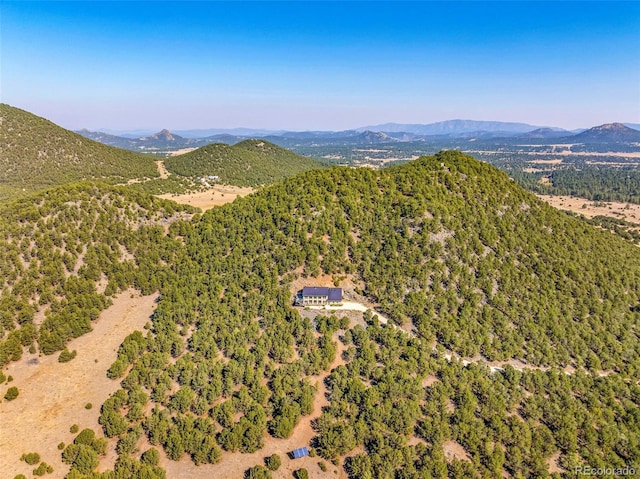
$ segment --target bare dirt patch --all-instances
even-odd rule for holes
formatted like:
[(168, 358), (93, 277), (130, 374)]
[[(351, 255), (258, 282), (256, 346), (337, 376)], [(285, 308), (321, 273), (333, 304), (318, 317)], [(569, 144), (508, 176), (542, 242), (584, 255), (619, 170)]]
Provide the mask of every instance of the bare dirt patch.
[[(34, 467), (20, 461), (22, 453), (38, 452), (42, 460), (53, 466), (54, 472), (46, 478), (63, 478), (69, 467), (61, 462), (61, 452), (56, 448), (60, 442), (71, 443), (74, 436), (69, 430), (74, 423), (81, 429), (91, 428), (101, 437), (101, 427), (98, 423), (100, 407), (110, 394), (119, 389), (119, 382), (106, 378), (106, 371), (116, 358), (118, 348), (126, 336), (135, 330), (141, 330), (153, 312), (157, 295), (141, 296), (133, 290), (127, 290), (113, 299), (113, 305), (101, 313), (100, 317), (93, 323), (93, 331), (70, 342), (67, 349), (77, 351), (76, 358), (67, 363), (58, 363), (58, 353), (48, 356), (26, 354), (20, 361), (10, 364), (3, 373), (14, 378), (10, 385), (18, 387), (19, 397), (11, 402), (4, 400), (0, 403), (0, 472), (2, 477), (13, 477), (21, 472), (31, 478)], [(112, 467), (113, 463), (103, 460), (100, 467)], [(92, 409), (84, 409), (87, 403), (92, 403)], [(7, 386), (3, 386), (0, 390), (3, 396)]]
[(534, 164), (539, 164), (543, 165), (546, 164), (553, 165), (557, 165), (562, 163), (562, 159), (556, 159), (544, 160), (540, 159), (542, 160), (535, 160), (529, 161), (529, 163)]
[(169, 199), (181, 204), (187, 204), (201, 209), (205, 211), (217, 206), (232, 202), (238, 197), (243, 197), (254, 192), (254, 188), (221, 185), (202, 191), (178, 195), (169, 193), (158, 195), (160, 198)]
[(196, 147), (187, 147), (189, 148), (184, 148), (167, 152), (167, 156), (177, 156), (188, 153), (197, 149)]
[(583, 198), (567, 196), (547, 195), (536, 195), (542, 200), (559, 209), (570, 211), (583, 215), (588, 218), (592, 218), (599, 215), (608, 216), (619, 219), (622, 219), (631, 223), (640, 224), (640, 205), (618, 202), (597, 202)]
[(565, 472), (566, 472), (559, 464), (560, 453), (558, 452), (553, 455), (547, 460), (547, 464), (549, 468), (549, 473), (553, 474), (556, 473), (561, 474)]
[(156, 161), (157, 169), (161, 179), (166, 179), (168, 178), (170, 174), (166, 168), (163, 161), (159, 160), (160, 161)]
[(448, 440), (443, 443), (443, 447), (445, 455), (448, 460), (456, 459), (464, 461), (471, 461), (471, 460), (467, 452), (462, 445), (461, 445), (456, 441), (452, 440)]
[(425, 387), (430, 387), (434, 384), (440, 380), (435, 376), (436, 375), (431, 374), (424, 378), (422, 382), (422, 386)]

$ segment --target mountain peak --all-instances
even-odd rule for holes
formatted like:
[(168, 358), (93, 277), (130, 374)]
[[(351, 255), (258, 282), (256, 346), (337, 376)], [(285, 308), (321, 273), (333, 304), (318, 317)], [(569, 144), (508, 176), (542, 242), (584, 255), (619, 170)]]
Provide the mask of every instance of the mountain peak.
[(151, 135), (146, 139), (151, 139), (169, 141), (177, 141), (175, 140), (180, 139), (182, 138), (177, 135), (173, 135), (170, 131), (166, 129), (162, 129), (161, 131), (152, 135)]
[(584, 142), (604, 142), (621, 143), (640, 142), (640, 131), (628, 127), (620, 123), (610, 123), (594, 127), (583, 132), (571, 138), (574, 140)]
[(597, 130), (604, 131), (608, 131), (606, 130), (613, 131), (622, 131), (631, 130), (631, 128), (626, 127), (624, 124), (620, 123), (611, 123), (607, 124), (604, 124), (593, 128), (590, 130), (597, 131)]

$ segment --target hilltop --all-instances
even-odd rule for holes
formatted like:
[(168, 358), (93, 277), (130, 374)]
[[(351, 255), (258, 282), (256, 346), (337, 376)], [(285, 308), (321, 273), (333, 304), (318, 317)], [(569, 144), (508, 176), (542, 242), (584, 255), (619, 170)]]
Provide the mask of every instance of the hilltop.
[(219, 182), (238, 186), (255, 186), (274, 183), (280, 181), (289, 176), (311, 169), (325, 167), (320, 162), (297, 154), (264, 140), (251, 139), (243, 141), (232, 146), (220, 143), (208, 145), (191, 152), (165, 159), (165, 166), (169, 172), (186, 177), (202, 177), (215, 176), (219, 177)]
[(516, 137), (518, 139), (522, 138), (531, 139), (550, 139), (559, 138), (567, 135), (568, 131), (564, 130), (548, 128), (538, 128), (538, 129), (524, 133)]
[(612, 123), (594, 127), (574, 136), (565, 138), (573, 142), (588, 143), (627, 143), (640, 142), (640, 131), (628, 127), (620, 123)]
[(62, 128), (47, 120), (22, 110), (0, 103), (0, 199), (27, 193), (32, 191), (79, 180), (99, 180), (113, 183), (122, 182), (135, 178), (149, 178), (158, 176), (156, 166), (150, 157), (111, 147), (95, 142)]

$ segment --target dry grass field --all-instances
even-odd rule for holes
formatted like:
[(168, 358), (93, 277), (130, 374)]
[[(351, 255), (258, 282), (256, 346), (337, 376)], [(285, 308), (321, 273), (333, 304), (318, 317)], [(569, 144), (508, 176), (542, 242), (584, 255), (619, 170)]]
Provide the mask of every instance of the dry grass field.
[(640, 205), (609, 201), (605, 202), (596, 202), (587, 199), (568, 196), (546, 195), (536, 195), (542, 200), (559, 209), (570, 211), (583, 215), (588, 218), (600, 215), (621, 219), (633, 223), (640, 224)]
[(202, 209), (203, 211), (234, 201), (238, 196), (243, 197), (255, 191), (253, 188), (221, 185), (217, 185), (205, 191), (178, 195), (169, 193), (169, 194), (158, 195), (160, 198), (169, 199), (181, 204), (187, 204)]
[[(116, 358), (117, 349), (127, 335), (136, 330), (142, 330), (154, 311), (157, 295), (141, 296), (133, 290), (128, 290), (116, 296), (111, 307), (103, 311), (100, 316), (93, 324), (93, 331), (70, 342), (67, 349), (77, 351), (77, 356), (68, 363), (58, 363), (58, 354), (43, 357), (36, 354), (26, 354), (20, 361), (12, 363), (3, 371), (6, 376), (12, 376), (14, 380), (0, 389), (1, 397), (9, 386), (17, 386), (20, 396), (10, 402), (3, 399), (0, 405), (0, 478), (11, 478), (20, 473), (30, 478), (35, 467), (20, 461), (22, 453), (36, 452), (40, 454), (41, 460), (53, 466), (55, 472), (45, 477), (53, 479), (63, 478), (69, 467), (61, 462), (61, 453), (56, 446), (61, 442), (70, 443), (75, 435), (70, 432), (70, 427), (76, 423), (80, 429), (90, 428), (102, 437), (102, 429), (98, 422), (101, 404), (119, 387), (119, 381), (111, 380), (106, 377), (106, 371)], [(101, 468), (113, 467), (115, 443), (110, 443), (106, 460), (101, 461)], [(84, 407), (89, 403), (93, 404), (91, 410)]]

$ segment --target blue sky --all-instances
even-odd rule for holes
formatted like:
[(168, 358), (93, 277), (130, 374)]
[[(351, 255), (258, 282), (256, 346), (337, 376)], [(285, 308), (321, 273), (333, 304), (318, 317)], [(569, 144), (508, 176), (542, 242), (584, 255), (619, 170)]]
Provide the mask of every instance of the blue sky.
[(267, 2), (143, 2), (0, 1), (0, 101), (31, 111), (68, 128), (153, 129), (227, 128), (242, 127), (298, 130), (317, 129), (344, 129), (387, 122), (427, 123), (455, 118), (523, 122), (574, 129), (615, 121), (640, 123), (640, 2), (531, 2), (511, 1), (489, 2)]

